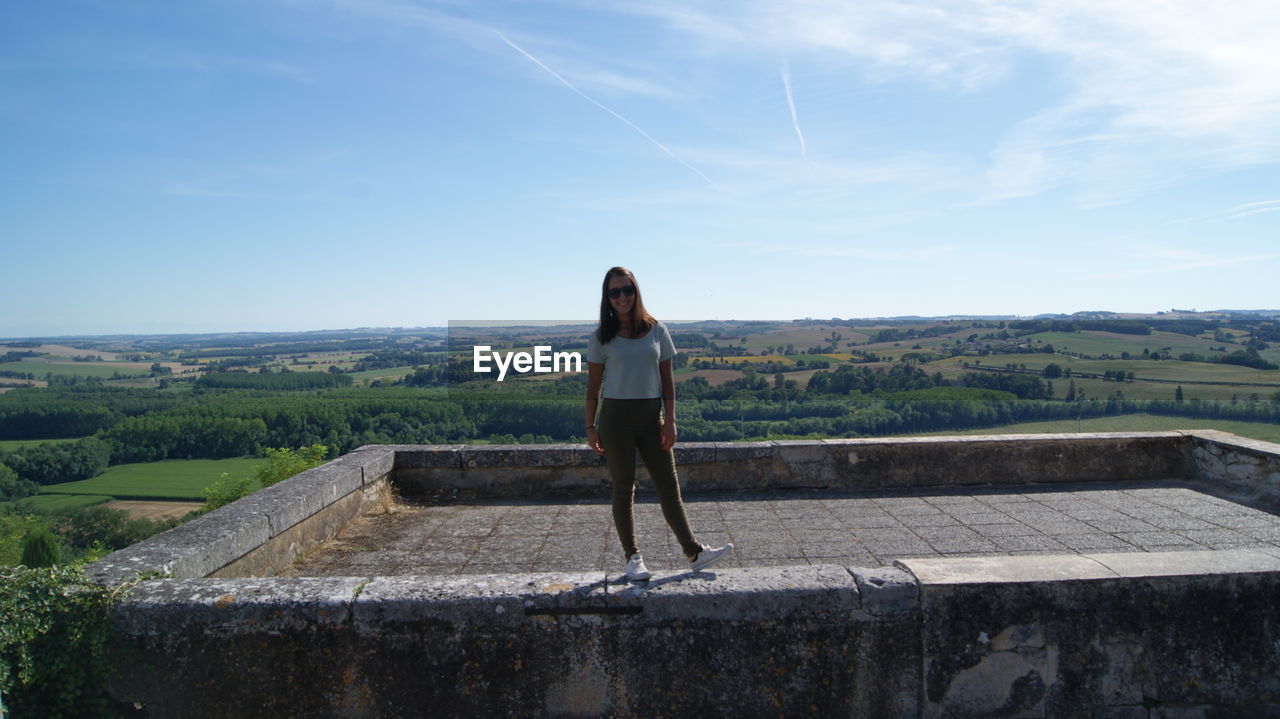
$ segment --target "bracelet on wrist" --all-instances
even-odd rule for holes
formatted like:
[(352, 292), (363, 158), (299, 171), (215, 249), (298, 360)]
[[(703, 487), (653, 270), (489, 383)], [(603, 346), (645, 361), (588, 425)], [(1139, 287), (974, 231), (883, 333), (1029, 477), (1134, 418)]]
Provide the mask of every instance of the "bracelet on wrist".
[(596, 426), (594, 425), (589, 425), (584, 429), (588, 430), (591, 430), (596, 429)]

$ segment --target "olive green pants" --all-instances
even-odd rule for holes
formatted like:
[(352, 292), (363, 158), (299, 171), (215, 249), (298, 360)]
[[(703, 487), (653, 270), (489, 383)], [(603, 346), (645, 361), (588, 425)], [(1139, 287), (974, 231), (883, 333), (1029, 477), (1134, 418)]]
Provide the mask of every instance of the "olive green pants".
[(672, 450), (662, 450), (660, 436), (662, 399), (614, 399), (604, 398), (597, 422), (597, 431), (605, 452), (606, 463), (612, 480), (612, 513), (620, 541), (626, 557), (638, 553), (634, 517), (634, 500), (636, 467), (635, 456), (638, 451), (658, 494), (663, 514), (686, 556), (694, 557), (703, 549), (693, 535), (683, 505)]

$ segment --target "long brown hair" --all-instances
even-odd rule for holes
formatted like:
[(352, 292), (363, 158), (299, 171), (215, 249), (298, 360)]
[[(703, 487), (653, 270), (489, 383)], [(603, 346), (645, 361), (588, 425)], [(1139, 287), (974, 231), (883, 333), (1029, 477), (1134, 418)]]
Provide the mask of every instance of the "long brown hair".
[(608, 270), (603, 280), (600, 307), (600, 320), (598, 330), (599, 341), (603, 344), (608, 344), (618, 333), (621, 323), (609, 300), (608, 292), (610, 279), (616, 276), (625, 276), (635, 289), (635, 298), (630, 314), (633, 337), (647, 333), (657, 321), (644, 307), (639, 286), (632, 272), (626, 268), (615, 266)]

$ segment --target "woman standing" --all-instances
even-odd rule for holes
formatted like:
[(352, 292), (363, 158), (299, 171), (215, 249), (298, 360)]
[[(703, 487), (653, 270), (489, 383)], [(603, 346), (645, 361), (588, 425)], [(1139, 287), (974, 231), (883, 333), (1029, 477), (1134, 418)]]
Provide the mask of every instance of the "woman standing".
[[(697, 542), (689, 525), (679, 489), (672, 448), (676, 442), (674, 381), (672, 375), (672, 358), (677, 354), (667, 329), (645, 310), (634, 275), (623, 267), (613, 267), (607, 272), (602, 287), (599, 327), (590, 339), (587, 357), (589, 373), (586, 401), (586, 427), (589, 446), (604, 457), (612, 480), (612, 513), (621, 544), (628, 559), (626, 575), (631, 580), (646, 580), (651, 576), (638, 549), (634, 527), (635, 453), (639, 452), (658, 493), (663, 514), (695, 571), (704, 569), (733, 550), (732, 543), (713, 549)], [(596, 413), (601, 395), (604, 403)]]

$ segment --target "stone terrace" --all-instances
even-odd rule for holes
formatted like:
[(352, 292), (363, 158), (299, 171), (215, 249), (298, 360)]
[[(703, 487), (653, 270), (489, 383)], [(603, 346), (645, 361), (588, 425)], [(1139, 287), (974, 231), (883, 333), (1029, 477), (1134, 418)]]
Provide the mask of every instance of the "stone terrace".
[(86, 571), (107, 586), (156, 570), (168, 576), (138, 582), (114, 609), (112, 697), (150, 717), (625, 716), (1095, 716), (1124, 719), (1158, 716), (1280, 716), (1280, 519), (1280, 446), (1211, 431), (1180, 432), (681, 444), (676, 456), (692, 522), (707, 544), (733, 540), (740, 551), (710, 571), (688, 572), (653, 501), (642, 496), (637, 509), (640, 544), (659, 576), (642, 584), (626, 582), (608, 505), (608, 478), (601, 459), (584, 446), (368, 446), (102, 559)]
[[(713, 546), (732, 541), (737, 550), (720, 567), (752, 567), (835, 563), (856, 566), (884, 566), (903, 558), (1238, 549), (1256, 549), (1280, 556), (1280, 517), (1176, 482), (1112, 482), (1032, 487), (863, 492), (799, 490), (764, 492), (711, 492), (687, 498), (687, 512), (700, 540)], [(514, 501), (476, 500), (467, 502), (399, 503), (388, 512), (357, 518), (334, 539), (281, 573), (290, 576), (430, 575), (601, 571), (617, 575), (625, 563), (612, 523), (607, 499)], [(680, 570), (686, 565), (654, 499), (640, 499), (636, 506), (637, 534), (651, 570)]]

